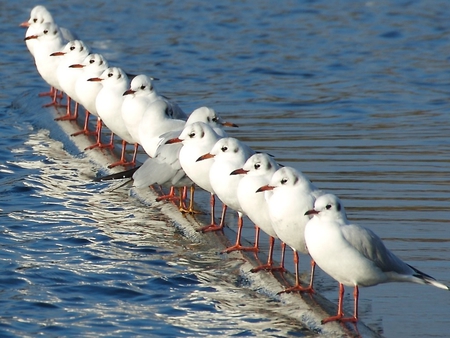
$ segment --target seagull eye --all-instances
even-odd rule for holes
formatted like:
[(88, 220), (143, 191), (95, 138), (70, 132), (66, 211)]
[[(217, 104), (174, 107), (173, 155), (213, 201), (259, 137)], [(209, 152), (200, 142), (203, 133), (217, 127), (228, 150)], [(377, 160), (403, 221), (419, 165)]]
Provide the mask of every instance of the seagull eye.
[(143, 90), (147, 87), (144, 85), (143, 85), (139, 88), (142, 90)]
[(72, 51), (76, 48), (73, 46), (71, 46), (70, 49)]
[(108, 77), (112, 77), (113, 75), (113, 73), (108, 73)]
[(282, 183), (283, 185), (289, 181), (285, 178), (284, 177), (281, 181), (281, 185)]
[(256, 169), (259, 169), (260, 168), (260, 164), (258, 163), (254, 165), (255, 170)]
[(46, 34), (48, 33), (48, 30), (44, 30), (43, 33)]
[(195, 132), (193, 132), (189, 134), (190, 139), (191, 138), (195, 137), (196, 133), (195, 135)]
[(96, 61), (92, 59), (88, 62), (91, 64), (92, 64)]
[(327, 205), (326, 206), (327, 211), (328, 210), (332, 208), (333, 207), (329, 204)]
[(33, 21), (35, 24), (37, 22), (37, 18), (34, 18)]
[(225, 152), (229, 149), (225, 146), (224, 146), (220, 149), (224, 152)]

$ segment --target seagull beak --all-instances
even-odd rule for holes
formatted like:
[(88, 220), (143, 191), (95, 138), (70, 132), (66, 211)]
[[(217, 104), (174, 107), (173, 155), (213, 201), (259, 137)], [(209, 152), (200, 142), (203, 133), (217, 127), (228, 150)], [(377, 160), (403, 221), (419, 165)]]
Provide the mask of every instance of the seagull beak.
[(81, 68), (86, 67), (84, 65), (80, 64), (72, 64), (74, 65), (70, 65), (69, 68)]
[(165, 144), (171, 144), (178, 143), (182, 142), (182, 140), (178, 138), (172, 138), (165, 142)]
[(206, 154), (205, 154), (199, 157), (196, 161), (197, 162), (201, 161), (206, 159), (213, 158), (215, 155), (208, 153)]
[(37, 39), (39, 37), (36, 35), (32, 35), (25, 37), (24, 40), (25, 41), (33, 39)]
[(135, 91), (131, 89), (128, 90), (123, 93), (123, 96), (133, 94), (135, 93)]
[(96, 77), (94, 78), (90, 78), (86, 81), (99, 82), (103, 80), (103, 79)]
[(319, 212), (313, 209), (306, 211), (304, 215), (315, 215), (319, 214)]
[(275, 188), (274, 186), (266, 185), (261, 187), (255, 192), (257, 192), (270, 191), (274, 189)]
[(23, 27), (29, 27), (30, 25), (31, 24), (27, 21), (20, 23), (20, 25), (18, 26)]
[(240, 169), (237, 169), (231, 172), (230, 175), (246, 174), (248, 173), (248, 170), (244, 170), (243, 168), (238, 168)]
[(58, 51), (60, 52), (55, 52), (49, 55), (52, 56), (62, 56), (66, 54), (63, 52), (62, 52)]
[(237, 127), (239, 126), (235, 124), (230, 122), (222, 122), (223, 127), (224, 126), (231, 127)]

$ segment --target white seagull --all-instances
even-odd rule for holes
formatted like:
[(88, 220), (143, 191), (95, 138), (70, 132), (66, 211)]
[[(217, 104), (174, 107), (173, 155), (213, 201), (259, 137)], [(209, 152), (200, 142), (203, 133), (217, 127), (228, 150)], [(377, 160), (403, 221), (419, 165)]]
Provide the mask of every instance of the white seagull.
[(124, 71), (117, 67), (109, 67), (98, 77), (88, 79), (88, 81), (101, 82), (102, 88), (97, 95), (96, 100), (96, 107), (98, 115), (102, 121), (111, 131), (111, 139), (109, 145), (102, 145), (100, 139), (101, 135), (98, 136), (97, 143), (87, 148), (90, 149), (97, 147), (108, 147), (113, 148), (114, 144), (113, 139), (115, 134), (122, 139), (122, 150), (120, 160), (108, 166), (111, 168), (120, 165), (134, 165), (137, 153), (137, 147), (135, 146), (133, 157), (131, 161), (127, 161), (125, 155), (126, 147), (127, 143), (134, 143), (133, 139), (129, 133), (122, 118), (121, 109), (124, 97), (123, 94), (127, 89), (129, 85), (128, 77)]
[[(446, 290), (450, 290), (448, 286), (436, 281), (435, 279), (404, 262), (387, 249), (380, 238), (371, 230), (355, 224), (351, 224), (347, 219), (344, 207), (338, 197), (329, 193), (317, 198), (313, 208), (304, 214), (314, 216), (307, 224), (305, 231), (305, 238), (310, 254), (320, 268), (339, 282), (339, 302), (337, 315), (324, 319), (321, 323), (326, 323), (331, 321), (358, 322), (358, 308), (359, 286), (370, 286), (390, 282), (408, 282), (432, 285)], [(344, 317), (343, 308), (344, 286), (354, 286), (354, 313), (352, 317)]]
[(55, 71), (59, 64), (60, 58), (50, 56), (53, 52), (61, 50), (64, 46), (61, 34), (57, 25), (53, 23), (42, 23), (44, 24), (39, 24), (35, 27), (35, 31), (32, 35), (28, 35), (25, 37), (25, 41), (30, 41), (32, 40), (36, 42), (33, 48), (35, 63), (37, 69), (43, 80), (49, 84), (52, 88), (49, 93), (39, 94), (44, 97), (48, 95), (52, 97), (52, 102), (44, 106), (55, 106), (59, 104), (57, 101), (57, 90), (63, 91), (60, 85)]
[(304, 229), (310, 218), (304, 214), (313, 207), (315, 199), (323, 193), (314, 186), (304, 174), (292, 167), (284, 167), (275, 172), (272, 177), (269, 185), (261, 187), (258, 191), (268, 191), (272, 189), (273, 193), (268, 200), (269, 212), (273, 227), (279, 239), (293, 249), (294, 257), (296, 280), (295, 286), (290, 287), (281, 292), (291, 292), (295, 291), (306, 292), (314, 292), (313, 287), (313, 283), (315, 263), (311, 260), (311, 275), (309, 287), (304, 287), (300, 285), (298, 262), (299, 262), (298, 253), (308, 254), (304, 236)]
[[(250, 157), (246, 162), (243, 167), (233, 171), (230, 175), (243, 175), (238, 186), (237, 194), (240, 205), (244, 212), (255, 225), (257, 230), (255, 242), (258, 242), (259, 229), (262, 229), (265, 233), (269, 235), (269, 251), (267, 263), (254, 268), (250, 271), (255, 272), (262, 270), (284, 270), (282, 257), (281, 266), (273, 267), (273, 252), (275, 240), (278, 236), (273, 228), (268, 206), (265, 194), (257, 192), (259, 188), (270, 183), (272, 176), (280, 167), (271, 156), (265, 153), (257, 153)], [(266, 194), (271, 194), (269, 190)]]
[(254, 246), (248, 247), (241, 246), (241, 235), (243, 224), (244, 211), (240, 205), (237, 194), (238, 185), (242, 177), (239, 175), (230, 175), (233, 171), (242, 167), (248, 158), (254, 154), (254, 151), (244, 143), (235, 138), (227, 137), (218, 140), (211, 150), (211, 151), (199, 157), (197, 161), (205, 160), (210, 158), (214, 158), (214, 162), (211, 166), (209, 173), (210, 183), (214, 192), (224, 205), (221, 221), (219, 225), (210, 225), (199, 230), (204, 232), (209, 231), (215, 231), (222, 230), (224, 225), (226, 208), (229, 207), (238, 212), (238, 230), (235, 245), (231, 246), (223, 251), (227, 253), (237, 250), (254, 251), (255, 253), (258, 249), (256, 242)]
[[(72, 137), (81, 134), (97, 136), (97, 132), (101, 129), (98, 125), (102, 123), (98, 115), (96, 107), (96, 99), (97, 95), (102, 88), (101, 82), (91, 81), (87, 80), (101, 75), (101, 73), (109, 67), (108, 63), (101, 54), (95, 54), (95, 53), (87, 56), (84, 61), (78, 64), (73, 64), (68, 67), (73, 68), (77, 68), (82, 70), (82, 74), (78, 78), (75, 85), (76, 96), (78, 97), (79, 103), (83, 105), (86, 111), (85, 121), (83, 130), (73, 134)], [(89, 117), (91, 114), (97, 117), (97, 127), (95, 132), (89, 131), (88, 127), (89, 121)]]
[[(89, 48), (80, 40), (75, 40), (68, 42), (62, 50), (52, 53), (51, 56), (57, 57), (61, 58), (56, 72), (57, 77), (60, 85), (67, 96), (67, 111), (65, 115), (56, 119), (57, 120), (76, 120), (78, 116), (78, 111), (79, 99), (76, 92), (75, 87), (78, 77), (82, 75), (82, 69), (78, 68), (71, 68), (70, 65), (81, 63), (90, 53)], [(71, 100), (72, 98), (75, 102), (74, 115), (71, 114)]]

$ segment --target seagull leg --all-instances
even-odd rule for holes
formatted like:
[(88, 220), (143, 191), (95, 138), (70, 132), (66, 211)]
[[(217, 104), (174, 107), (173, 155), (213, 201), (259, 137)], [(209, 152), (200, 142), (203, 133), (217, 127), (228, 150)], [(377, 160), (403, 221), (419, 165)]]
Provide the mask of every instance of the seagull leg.
[(108, 168), (112, 168), (120, 165), (123, 166), (132, 166), (133, 164), (133, 163), (126, 160), (126, 148), (127, 142), (124, 140), (122, 140), (122, 147), (121, 156), (120, 160), (109, 165)]
[[(166, 200), (175, 201), (179, 199), (182, 197), (182, 193), (180, 193), (180, 197), (176, 196), (175, 193), (175, 187), (172, 186), (170, 189), (169, 193), (167, 195), (163, 195), (156, 198), (156, 201), (161, 201)], [(162, 192), (162, 187), (161, 190)]]
[(253, 272), (257, 272), (262, 270), (271, 271), (279, 271), (284, 272), (286, 271), (284, 267), (284, 258), (283, 256), (283, 261), (281, 265), (279, 266), (273, 266), (273, 252), (274, 250), (275, 238), (271, 236), (269, 238), (269, 250), (267, 263), (254, 268), (249, 271)]
[(285, 272), (287, 270), (284, 268), (285, 254), (286, 244), (283, 242), (281, 242), (281, 261), (280, 265), (281, 271)]
[[(73, 120), (73, 116), (71, 114), (71, 99), (67, 94), (67, 104), (66, 115), (65, 115), (54, 119), (57, 121), (69, 120)], [(75, 107), (77, 107), (77, 103), (76, 103)]]
[(314, 289), (310, 286), (306, 287), (301, 286), (300, 282), (299, 273), (299, 258), (298, 253), (295, 249), (294, 251), (294, 255), (295, 273), (296, 278), (294, 286), (287, 288), (284, 290), (279, 292), (278, 294), (284, 293), (297, 292), (301, 292), (314, 293)]
[(359, 289), (357, 285), (355, 285), (354, 290), (354, 313), (353, 317), (349, 317), (345, 318), (344, 315), (343, 309), (344, 291), (344, 285), (341, 283), (339, 283), (339, 294), (338, 307), (338, 311), (337, 315), (326, 318), (322, 320), (322, 324), (324, 324), (332, 321), (349, 322), (356, 323), (358, 320), (358, 305), (359, 293)]
[(195, 214), (202, 214), (202, 211), (195, 210), (194, 207), (194, 198), (195, 186), (193, 185), (191, 185), (190, 190), (190, 198), (189, 207), (187, 208), (181, 208), (180, 206), (180, 211), (184, 213)]
[[(58, 96), (58, 92), (55, 88), (51, 97), (52, 97), (52, 101), (49, 103), (42, 106), (44, 107), (57, 106), (61, 106), (60, 103), (59, 101), (58, 103), (58, 99), (61, 99), (62, 95), (63, 94), (59, 95)], [(42, 93), (44, 94), (46, 93)], [(43, 96), (45, 95), (41, 95)]]
[(106, 144), (102, 143), (101, 140), (102, 122), (100, 118), (98, 118), (97, 121), (96, 134), (97, 132), (97, 139), (96, 143), (90, 146), (85, 148), (85, 150), (88, 150), (96, 148), (108, 148), (113, 149), (114, 147), (114, 135), (115, 134), (111, 133), (110, 142)]
[[(225, 221), (225, 217), (227, 208), (228, 207), (224, 204), (223, 203), (222, 210), (221, 220), (219, 225), (215, 224), (214, 220), (214, 216), (212, 213), (212, 222), (211, 224), (196, 230), (204, 233), (207, 232), (223, 230), (224, 225)], [(215, 198), (214, 199), (212, 194), (211, 199), (211, 204), (212, 208), (214, 208), (214, 204)]]
[(134, 150), (132, 160), (131, 162), (134, 167), (136, 163), (137, 152), (138, 154), (139, 145), (140, 144), (136, 143), (134, 145)]
[(77, 136), (82, 134), (87, 135), (96, 135), (96, 132), (89, 131), (89, 121), (90, 113), (87, 109), (85, 112), (85, 118), (84, 125), (83, 129), (79, 131), (72, 134), (70, 135), (73, 136)]
[[(257, 252), (258, 250), (258, 244), (256, 241), (254, 246), (249, 247), (245, 247), (241, 245), (241, 239), (243, 224), (243, 217), (242, 213), (238, 212), (238, 230), (236, 238), (236, 242), (234, 246), (229, 247), (222, 251), (222, 253), (229, 253), (233, 251), (250, 251)], [(259, 231), (258, 234), (259, 236)]]
[(53, 98), (53, 97), (55, 94), (56, 89), (55, 88), (51, 86), (49, 92), (45, 92), (41, 93), (38, 94), (39, 97), (49, 96)]

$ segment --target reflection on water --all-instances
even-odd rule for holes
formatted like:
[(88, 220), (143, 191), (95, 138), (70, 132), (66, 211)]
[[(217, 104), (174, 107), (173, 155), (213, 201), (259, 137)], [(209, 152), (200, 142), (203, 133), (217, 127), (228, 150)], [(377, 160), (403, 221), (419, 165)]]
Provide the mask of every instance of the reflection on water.
[[(3, 242), (2, 262), (15, 265), (9, 278), (2, 281), (6, 287), (23, 285), (15, 294), (4, 295), (4, 299), (15, 298), (15, 308), (27, 312), (40, 308), (39, 313), (28, 319), (26, 324), (15, 324), (5, 317), (2, 321), (6, 331), (19, 334), (28, 327), (40, 327), (39, 332), (54, 334), (59, 331), (65, 334), (85, 332), (86, 327), (110, 335), (132, 333), (159, 335), (247, 335), (310, 336), (309, 332), (278, 312), (283, 305), (238, 285), (240, 261), (225, 260), (214, 250), (202, 250), (202, 246), (177, 235), (165, 216), (155, 208), (146, 207), (136, 200), (128, 198), (126, 189), (104, 192), (102, 186), (94, 185), (87, 179), (97, 168), (86, 158), (74, 158), (63, 150), (62, 143), (50, 139), (48, 131), (40, 130), (25, 143), (40, 159), (25, 162), (17, 161), (13, 165), (40, 171), (39, 173), (25, 178), (22, 183), (30, 191), (29, 207), (9, 212), (8, 216), (17, 221), (16, 226), (9, 227)], [(18, 249), (22, 257), (15, 256)]]

